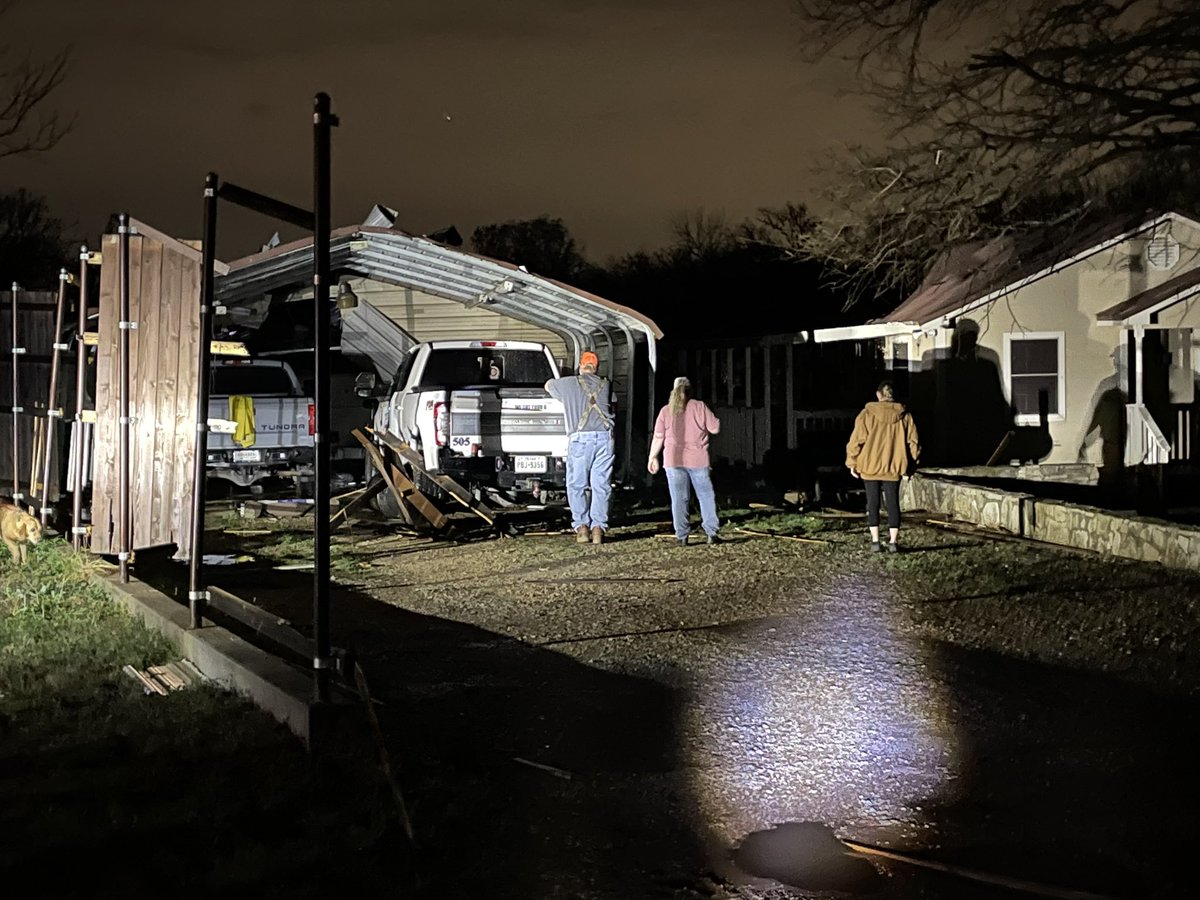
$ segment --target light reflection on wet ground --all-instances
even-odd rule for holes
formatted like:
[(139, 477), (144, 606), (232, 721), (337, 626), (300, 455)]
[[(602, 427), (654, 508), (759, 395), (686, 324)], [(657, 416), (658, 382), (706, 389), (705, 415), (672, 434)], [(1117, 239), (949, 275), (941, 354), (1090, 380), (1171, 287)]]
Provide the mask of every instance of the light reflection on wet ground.
[(692, 697), (682, 721), (689, 737), (697, 800), (716, 842), (730, 847), (741, 835), (791, 821), (837, 823), (847, 828), (892, 826), (892, 838), (917, 837), (924, 808), (956, 802), (956, 737), (949, 699), (933, 663), (917, 640), (909, 636), (904, 605), (865, 585), (847, 581), (825, 597), (796, 604), (803, 614), (724, 630), (720, 654), (696, 654), (705, 663), (693, 671)]

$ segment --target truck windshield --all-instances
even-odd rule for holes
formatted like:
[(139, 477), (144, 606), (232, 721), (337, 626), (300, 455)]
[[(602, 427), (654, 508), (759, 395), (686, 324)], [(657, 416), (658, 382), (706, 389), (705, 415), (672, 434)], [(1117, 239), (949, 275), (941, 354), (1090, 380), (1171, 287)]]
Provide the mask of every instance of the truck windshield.
[(216, 366), (212, 371), (211, 394), (216, 395), (293, 395), (292, 381), (281, 367), (273, 366), (239, 366)]
[(444, 348), (431, 350), (418, 387), (439, 386), (451, 388), (493, 383), (508, 386), (541, 386), (555, 374), (544, 352), (540, 350), (485, 348)]

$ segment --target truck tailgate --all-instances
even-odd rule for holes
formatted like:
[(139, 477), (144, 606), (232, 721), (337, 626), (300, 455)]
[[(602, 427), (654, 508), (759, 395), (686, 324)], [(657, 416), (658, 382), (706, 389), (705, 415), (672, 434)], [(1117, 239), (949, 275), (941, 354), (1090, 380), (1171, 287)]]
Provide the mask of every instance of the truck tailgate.
[[(310, 427), (310, 399), (301, 397), (254, 397), (254, 441), (247, 446), (267, 449), (278, 448), (311, 447), (314, 443)], [(233, 441), (236, 424), (231, 417), (227, 397), (213, 397), (209, 406), (209, 449), (241, 449), (242, 445)]]
[(563, 406), (540, 388), (500, 388), (495, 390), (483, 389), (461, 390), (452, 392), (450, 407), (450, 434), (452, 439), (467, 437), (482, 447), (485, 455), (497, 452), (565, 457), (567, 445)]

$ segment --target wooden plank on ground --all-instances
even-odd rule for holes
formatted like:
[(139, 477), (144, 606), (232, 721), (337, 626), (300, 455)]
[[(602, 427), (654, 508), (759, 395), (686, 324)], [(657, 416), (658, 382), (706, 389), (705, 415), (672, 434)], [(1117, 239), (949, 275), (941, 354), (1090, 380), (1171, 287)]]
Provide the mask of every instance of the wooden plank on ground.
[(386, 483), (381, 478), (371, 482), (367, 487), (356, 492), (354, 497), (340, 507), (331, 517), (331, 528), (335, 529), (340, 525), (348, 521), (350, 513), (363, 506), (379, 493), (386, 488)]
[[(405, 509), (405, 504), (411, 502), (392, 477), (393, 467), (389, 467), (372, 441), (359, 429), (353, 429), (352, 434), (363, 446), (369, 460), (381, 475), (402, 510)], [(424, 507), (411, 503), (435, 528), (440, 529), (446, 525), (445, 516), (409, 482), (414, 496), (419, 495), (428, 505)]]
[(417, 509), (435, 528), (442, 529), (446, 524), (446, 517), (412, 481), (394, 463), (390, 468), (390, 474), (393, 482), (402, 493), (402, 509), (404, 502)]
[(383, 442), (398, 455), (444, 490), (459, 503), (473, 512), (489, 524), (495, 524), (495, 512), (485, 504), (475, 498), (467, 489), (450, 477), (440, 473), (429, 472), (424, 466), (422, 457), (410, 446), (391, 435), (378, 435)]

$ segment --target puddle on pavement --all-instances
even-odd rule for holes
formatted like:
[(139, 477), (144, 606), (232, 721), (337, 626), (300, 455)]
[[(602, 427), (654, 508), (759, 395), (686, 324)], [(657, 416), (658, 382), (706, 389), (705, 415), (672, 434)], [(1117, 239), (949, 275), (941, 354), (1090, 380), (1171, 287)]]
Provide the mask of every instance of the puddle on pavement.
[(837, 838), (832, 829), (820, 822), (783, 823), (770, 829), (749, 834), (733, 853), (733, 861), (743, 872), (754, 876), (774, 879), (793, 887), (814, 891), (837, 891), (849, 894), (868, 894), (880, 889), (882, 877), (870, 862), (854, 854)]

